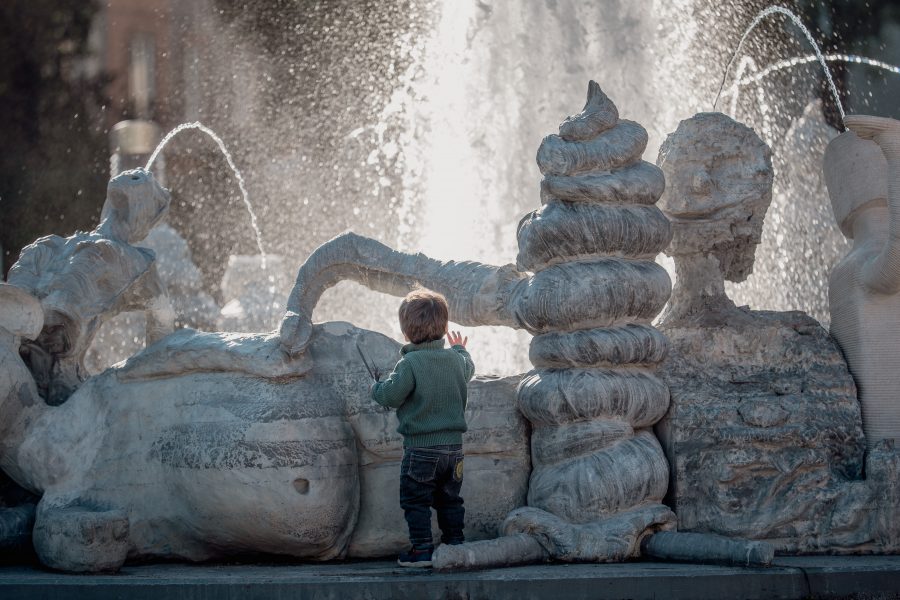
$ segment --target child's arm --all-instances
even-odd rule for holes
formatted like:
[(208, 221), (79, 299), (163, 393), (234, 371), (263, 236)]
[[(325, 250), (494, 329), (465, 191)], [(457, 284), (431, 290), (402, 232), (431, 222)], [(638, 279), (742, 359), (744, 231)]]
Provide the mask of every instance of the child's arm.
[(402, 357), (393, 370), (385, 381), (379, 381), (374, 384), (372, 388), (372, 398), (380, 405), (395, 409), (401, 406), (415, 388), (415, 380), (412, 370)]
[(470, 380), (474, 377), (475, 369), (474, 364), (470, 355), (465, 348), (467, 343), (468, 337), (463, 338), (459, 332), (454, 331), (447, 334), (448, 340), (450, 343), (452, 348), (464, 359), (466, 380)]

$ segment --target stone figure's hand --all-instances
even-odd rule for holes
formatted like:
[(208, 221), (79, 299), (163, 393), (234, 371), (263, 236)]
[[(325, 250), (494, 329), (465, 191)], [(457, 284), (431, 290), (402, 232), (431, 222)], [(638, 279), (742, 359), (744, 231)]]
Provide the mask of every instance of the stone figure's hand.
[(464, 339), (460, 332), (456, 331), (448, 332), (447, 337), (449, 342), (451, 346), (456, 345), (462, 345), (465, 349), (468, 340), (467, 335)]

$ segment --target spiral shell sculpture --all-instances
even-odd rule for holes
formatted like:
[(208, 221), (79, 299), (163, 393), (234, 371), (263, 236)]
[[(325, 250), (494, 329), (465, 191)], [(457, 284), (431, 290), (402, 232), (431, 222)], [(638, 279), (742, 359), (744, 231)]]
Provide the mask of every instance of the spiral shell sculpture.
[[(542, 207), (523, 218), (518, 229), (517, 269), (534, 273), (525, 295), (555, 317), (526, 323), (535, 336), (530, 346), (530, 359), (535, 367), (521, 382), (518, 392), (519, 409), (532, 423), (532, 470), (527, 506), (512, 513), (504, 526), (506, 534), (529, 533), (554, 557), (565, 560), (620, 560), (638, 553), (640, 539), (650, 532), (672, 528), (673, 514), (660, 503), (667, 490), (668, 466), (662, 450), (650, 427), (665, 415), (669, 402), (668, 386), (652, 372), (666, 355), (667, 339), (648, 323), (664, 307), (672, 288), (667, 272), (653, 260), (671, 241), (670, 223), (655, 205), (665, 188), (664, 174), (654, 165), (640, 160), (648, 139), (643, 126), (619, 118), (615, 105), (592, 80), (584, 111), (563, 121), (559, 134), (545, 137), (536, 158), (544, 178), (541, 185)], [(621, 537), (619, 543), (610, 544), (609, 527), (614, 525)], [(600, 526), (603, 536), (590, 534)]]

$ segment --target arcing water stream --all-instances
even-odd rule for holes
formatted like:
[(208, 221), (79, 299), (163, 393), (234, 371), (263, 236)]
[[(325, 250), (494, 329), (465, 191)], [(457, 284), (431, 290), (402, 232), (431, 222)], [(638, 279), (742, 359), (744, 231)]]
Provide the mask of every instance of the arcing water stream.
[(223, 140), (211, 129), (199, 122), (192, 122), (179, 125), (170, 131), (159, 143), (147, 161), (145, 169), (150, 170), (158, 155), (173, 138), (182, 131), (189, 129), (197, 129), (209, 136), (217, 145), (235, 176), (242, 194), (242, 198), (250, 217), (250, 224), (254, 232), (257, 246), (261, 256), (261, 268), (266, 269), (266, 257), (262, 241), (262, 237), (257, 218), (250, 200), (243, 176), (235, 163)]
[(810, 32), (797, 15), (788, 9), (780, 6), (772, 6), (760, 12), (753, 20), (742, 36), (735, 50), (725, 68), (719, 90), (713, 105), (714, 111), (722, 94), (728, 74), (735, 59), (740, 52), (746, 39), (759, 23), (772, 14), (781, 14), (788, 17), (802, 32), (813, 49), (816, 57), (821, 65), (842, 121), (845, 115), (843, 106), (841, 102), (830, 71), (819, 47)]
[[(814, 54), (780, 60), (760, 70), (756, 70), (753, 74), (745, 78), (742, 77), (745, 70), (742, 66), (751, 64), (751, 62), (741, 63), (731, 86), (722, 92), (721, 96), (731, 96), (732, 102), (731, 114), (735, 117), (735, 107), (739, 96), (740, 88), (760, 81), (771, 74), (789, 68), (818, 61), (819, 57)], [(829, 62), (838, 62), (862, 64), (893, 74), (900, 75), (900, 66), (862, 56), (850, 54), (830, 53), (824, 55), (824, 61)]]

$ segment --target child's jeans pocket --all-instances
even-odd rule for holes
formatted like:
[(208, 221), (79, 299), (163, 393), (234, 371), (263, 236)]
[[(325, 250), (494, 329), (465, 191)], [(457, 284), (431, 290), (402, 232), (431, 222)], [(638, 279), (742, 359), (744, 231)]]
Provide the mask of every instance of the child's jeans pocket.
[(439, 459), (437, 456), (430, 456), (413, 452), (410, 453), (407, 468), (407, 474), (414, 480), (420, 483), (427, 483), (435, 480), (436, 472)]
[(453, 469), (452, 475), (455, 482), (462, 482), (463, 478), (464, 464), (464, 456), (455, 457), (451, 460), (451, 464)]

